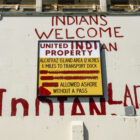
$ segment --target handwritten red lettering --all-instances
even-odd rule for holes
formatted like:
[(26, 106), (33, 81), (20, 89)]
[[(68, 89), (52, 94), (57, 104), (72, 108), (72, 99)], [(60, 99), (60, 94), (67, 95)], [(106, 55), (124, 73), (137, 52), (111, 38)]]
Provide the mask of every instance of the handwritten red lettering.
[(39, 111), (40, 101), (43, 103), (47, 103), (49, 105), (50, 111), (49, 115), (52, 116), (53, 116), (53, 105), (52, 101), (46, 98), (42, 99), (38, 100), (40, 99), (36, 99), (35, 105), (36, 107), (36, 116), (39, 116)]
[(39, 39), (42, 39), (44, 36), (46, 39), (50, 39), (49, 38), (51, 35), (53, 31), (53, 30), (52, 28), (47, 36), (45, 32), (43, 32), (40, 36), (37, 29), (35, 27), (35, 31)]
[(56, 29), (55, 32), (55, 38), (58, 39), (62, 39), (64, 38), (59, 36), (61, 35), (59, 31), (62, 31), (62, 29)]
[[(77, 96), (74, 100), (73, 104), (72, 109), (71, 115), (85, 115), (85, 113), (80, 101)], [(77, 113), (77, 108), (78, 106), (81, 112), (79, 113)]]
[(108, 86), (108, 103), (111, 105), (118, 104), (122, 104), (122, 101), (115, 101), (113, 100), (113, 96), (112, 83), (109, 83)]
[(107, 23), (106, 16), (105, 15), (101, 15), (100, 17), (101, 21), (105, 22), (100, 24), (100, 25), (105, 26), (106, 26), (108, 22)]
[(99, 111), (98, 107), (97, 107), (93, 98), (90, 98), (89, 101), (89, 107), (90, 115), (94, 115), (94, 109), (98, 116), (99, 115), (106, 115), (106, 109), (105, 98), (100, 98), (100, 103), (101, 111)]
[(124, 36), (123, 35), (119, 35), (119, 33), (118, 29), (121, 29), (121, 27), (114, 27), (114, 34), (116, 38), (123, 38)]
[(3, 93), (6, 92), (6, 89), (0, 89), (0, 116), (2, 116), (2, 103), (3, 97)]
[(67, 97), (58, 97), (57, 99), (59, 102), (60, 115), (60, 116), (64, 116), (64, 101), (68, 100), (67, 99)]
[(79, 35), (79, 30), (81, 34), (81, 30), (84, 31), (84, 29), (82, 28), (77, 28), (76, 33), (77, 37), (83, 39), (81, 38), (85, 38), (85, 35)]
[(134, 90), (135, 102), (135, 106), (138, 110), (139, 108), (138, 100), (137, 93), (137, 88), (140, 88), (140, 86), (135, 86), (134, 84), (134, 88), (133, 86)]
[(11, 102), (11, 116), (16, 116), (17, 108), (17, 104), (20, 103), (23, 107), (23, 116), (28, 116), (29, 106), (28, 102), (24, 99), (20, 98), (19, 99), (13, 98)]
[(127, 98), (131, 101), (131, 105), (133, 105), (134, 107), (134, 105), (131, 95), (130, 91), (127, 84), (126, 85), (124, 97), (124, 106), (128, 106), (127, 103)]

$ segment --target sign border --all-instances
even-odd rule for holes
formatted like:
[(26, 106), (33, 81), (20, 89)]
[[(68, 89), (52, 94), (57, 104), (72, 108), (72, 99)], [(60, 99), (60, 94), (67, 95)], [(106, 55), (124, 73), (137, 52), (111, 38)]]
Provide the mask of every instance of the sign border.
[(101, 59), (102, 61), (101, 52), (100, 50), (100, 59), (101, 57), (100, 61), (101, 73), (102, 87), (103, 94), (101, 95), (50, 95), (52, 96), (44, 95), (39, 95), (38, 89), (39, 85), (39, 65), (40, 67), (39, 62), (39, 55), (40, 51), (39, 46), (40, 42), (87, 42), (85, 41), (92, 42), (98, 42), (99, 44), (100, 49), (101, 49), (101, 45), (102, 47), (100, 40), (38, 40), (38, 46), (36, 47), (38, 47), (37, 51), (38, 49), (37, 58), (37, 96), (38, 98), (47, 97), (93, 97), (91, 96), (96, 97), (104, 97), (104, 93), (103, 82), (103, 78), (102, 67), (102, 63)]

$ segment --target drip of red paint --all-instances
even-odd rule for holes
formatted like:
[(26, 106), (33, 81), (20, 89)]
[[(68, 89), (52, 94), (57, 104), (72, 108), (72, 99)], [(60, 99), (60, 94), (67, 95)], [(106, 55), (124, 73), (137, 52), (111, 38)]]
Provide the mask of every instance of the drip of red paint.
[(42, 95), (50, 95), (52, 93), (50, 91), (41, 86), (39, 89), (39, 93), (40, 97)]
[(110, 114), (113, 116), (117, 116), (118, 115), (114, 113)]

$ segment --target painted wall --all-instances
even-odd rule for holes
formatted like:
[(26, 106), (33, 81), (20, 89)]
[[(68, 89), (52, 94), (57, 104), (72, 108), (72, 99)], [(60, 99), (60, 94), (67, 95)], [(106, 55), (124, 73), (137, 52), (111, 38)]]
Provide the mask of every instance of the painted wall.
[[(140, 69), (139, 40), (139, 35), (140, 27), (139, 29), (140, 18), (137, 16), (112, 16), (108, 17), (103, 15), (102, 16), (72, 17), (11, 17), (4, 17), (0, 22), (0, 92), (0, 113), (1, 117), (0, 120), (2, 124), (0, 127), (3, 139), (8, 139), (11, 137), (18, 140), (21, 135), (25, 135), (21, 138), (31, 139), (35, 140), (39, 138), (44, 139), (48, 138), (53, 140), (57, 138), (62, 139), (72, 139), (68, 136), (71, 135), (69, 126), (73, 120), (85, 121), (84, 122), (87, 132), (85, 132), (85, 139), (89, 140), (96, 139), (113, 139), (120, 140), (125, 138), (130, 139), (139, 139), (140, 135), (138, 133), (139, 126), (140, 104), (140, 82), (139, 73)], [(38, 42), (40, 40), (100, 40), (103, 46), (101, 48), (102, 64), (104, 97), (70, 97), (60, 98), (55, 97), (51, 98), (44, 98), (40, 100), (37, 97), (37, 76)], [(134, 106), (138, 117), (130, 118), (125, 118), (125, 107)], [(6, 132), (7, 128), (10, 135), (8, 136)], [(55, 131), (57, 135), (53, 135)], [(133, 130), (131, 135), (130, 131)], [(112, 123), (114, 127), (112, 128)]]

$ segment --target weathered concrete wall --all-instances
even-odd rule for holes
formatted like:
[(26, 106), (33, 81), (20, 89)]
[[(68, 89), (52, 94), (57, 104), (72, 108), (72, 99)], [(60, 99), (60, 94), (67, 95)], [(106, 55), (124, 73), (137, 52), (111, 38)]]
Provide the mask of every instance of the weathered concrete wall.
[[(79, 120), (77, 117), (76, 119), (70, 118), (62, 118), (64, 117), (59, 118), (53, 117), (54, 118), (38, 117), (27, 117), (25, 118), (6, 118), (0, 119), (0, 124), (1, 124), (0, 128), (1, 134), (1, 138), (5, 140), (13, 139), (18, 140), (18, 139), (23, 140), (36, 140), (40, 139), (44, 140), (49, 139), (54, 140), (58, 139), (59, 140), (72, 140), (72, 124), (73, 120)], [(113, 140), (111, 139), (117, 140), (121, 140), (125, 139), (130, 140), (139, 140), (140, 136), (139, 129), (140, 131), (140, 118), (138, 117), (134, 118), (118, 117), (91, 117), (87, 118), (86, 117), (81, 119), (84, 123), (84, 140), (91, 140), (95, 139), (102, 140)]]
[[(4, 17), (0, 22), (0, 72), (0, 125), (1, 136), (4, 140), (15, 139), (31, 139), (36, 140), (40, 138), (44, 139), (48, 138), (52, 140), (59, 139), (63, 140), (67, 139), (71, 139), (71, 123), (75, 120), (84, 122), (85, 126), (85, 140), (93, 140), (91, 139), (120, 140), (124, 139), (133, 140), (139, 140), (140, 136), (139, 134), (140, 98), (140, 80), (139, 76), (140, 66), (140, 57), (139, 53), (140, 49), (139, 34), (140, 30), (139, 26), (140, 20), (140, 16), (103, 16), (83, 17), (48, 17)], [(103, 46), (101, 48), (103, 80), (104, 97), (73, 97), (59, 98), (55, 97), (51, 98), (46, 98), (41, 100), (37, 99), (37, 73), (38, 51), (38, 41), (41, 40), (100, 40)], [(125, 107), (132, 106), (136, 109), (136, 117), (125, 117)], [(59, 18), (64, 22), (60, 22)]]

